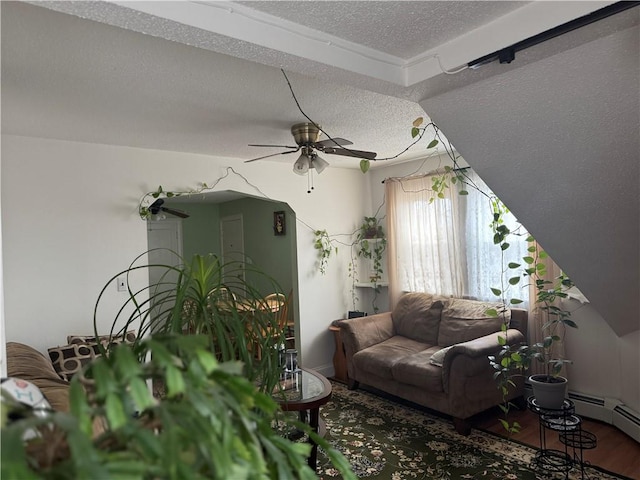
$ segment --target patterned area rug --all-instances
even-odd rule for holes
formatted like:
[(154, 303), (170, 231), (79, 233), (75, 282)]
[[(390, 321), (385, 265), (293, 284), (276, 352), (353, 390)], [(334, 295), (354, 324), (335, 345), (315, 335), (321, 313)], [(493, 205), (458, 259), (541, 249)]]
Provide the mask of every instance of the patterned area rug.
[[(552, 475), (545, 472), (537, 472), (532, 464), (536, 451), (532, 448), (474, 429), (468, 437), (457, 434), (449, 421), (413, 408), (380, 397), (361, 390), (351, 391), (339, 383), (333, 382), (332, 400), (321, 408), (321, 414), (327, 426), (326, 439), (346, 456), (357, 476), (374, 480), (427, 479), (510, 479), (514, 480), (565, 479), (564, 473)], [(340, 477), (320, 449), (317, 470), (319, 477), (326, 480)], [(584, 478), (591, 480), (608, 480), (626, 478), (603, 472), (593, 467), (585, 466)], [(576, 480), (583, 478), (579, 467), (569, 471), (569, 479)]]

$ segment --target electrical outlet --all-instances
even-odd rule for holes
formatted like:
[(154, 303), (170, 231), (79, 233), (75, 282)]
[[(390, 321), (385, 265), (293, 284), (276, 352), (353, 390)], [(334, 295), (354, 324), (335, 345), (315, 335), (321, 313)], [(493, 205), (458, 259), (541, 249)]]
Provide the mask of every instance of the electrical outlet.
[(117, 291), (122, 292), (126, 292), (127, 290), (125, 277), (118, 277), (117, 280)]

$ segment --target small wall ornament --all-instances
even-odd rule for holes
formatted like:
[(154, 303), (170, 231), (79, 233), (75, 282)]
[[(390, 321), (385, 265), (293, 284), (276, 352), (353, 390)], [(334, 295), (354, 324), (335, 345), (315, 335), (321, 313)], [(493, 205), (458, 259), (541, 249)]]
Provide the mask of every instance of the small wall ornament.
[(284, 211), (275, 211), (274, 214), (273, 223), (274, 235), (279, 236), (286, 235), (286, 217)]

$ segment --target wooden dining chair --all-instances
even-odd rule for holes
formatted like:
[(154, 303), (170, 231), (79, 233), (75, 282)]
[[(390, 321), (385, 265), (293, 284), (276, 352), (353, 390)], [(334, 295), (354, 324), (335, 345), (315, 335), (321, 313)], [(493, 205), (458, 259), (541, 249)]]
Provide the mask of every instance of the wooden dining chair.
[(279, 307), (276, 314), (277, 324), (279, 329), (285, 332), (286, 348), (295, 348), (295, 335), (294, 324), (292, 320), (290, 320), (289, 315), (292, 299), (293, 292), (292, 289), (286, 297), (281, 293), (275, 293), (265, 296), (265, 303), (269, 304), (273, 304), (273, 302), (278, 302)]
[[(289, 313), (290, 309), (292, 292), (287, 296), (281, 293), (272, 293), (265, 296), (262, 303), (264, 310), (273, 312), (274, 316), (274, 324), (271, 328), (266, 327), (262, 334), (264, 336), (270, 335), (272, 330), (281, 331), (285, 331), (285, 342), (286, 348), (293, 348), (295, 341), (295, 336), (293, 333), (293, 323), (289, 321)], [(259, 347), (256, 352), (257, 358), (261, 359), (261, 352)]]

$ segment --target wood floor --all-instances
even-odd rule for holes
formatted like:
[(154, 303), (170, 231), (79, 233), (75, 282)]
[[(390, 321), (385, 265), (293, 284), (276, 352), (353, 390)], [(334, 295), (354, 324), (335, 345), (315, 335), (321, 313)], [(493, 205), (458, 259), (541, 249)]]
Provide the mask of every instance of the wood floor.
[[(611, 425), (595, 420), (583, 419), (582, 429), (594, 434), (597, 439), (597, 446), (593, 450), (584, 450), (584, 459), (592, 465), (597, 466), (620, 475), (626, 476), (635, 480), (640, 480), (640, 444), (624, 433)], [(517, 410), (510, 413), (510, 421), (517, 421), (521, 426), (521, 431), (512, 437), (516, 441), (539, 448), (539, 429), (538, 416), (529, 410)], [(478, 415), (472, 418), (472, 425), (477, 428), (495, 433), (503, 436), (507, 436), (506, 432), (497, 419), (503, 418), (502, 412), (497, 408)], [(559, 442), (557, 435), (547, 434), (547, 448), (563, 450), (564, 446)]]

